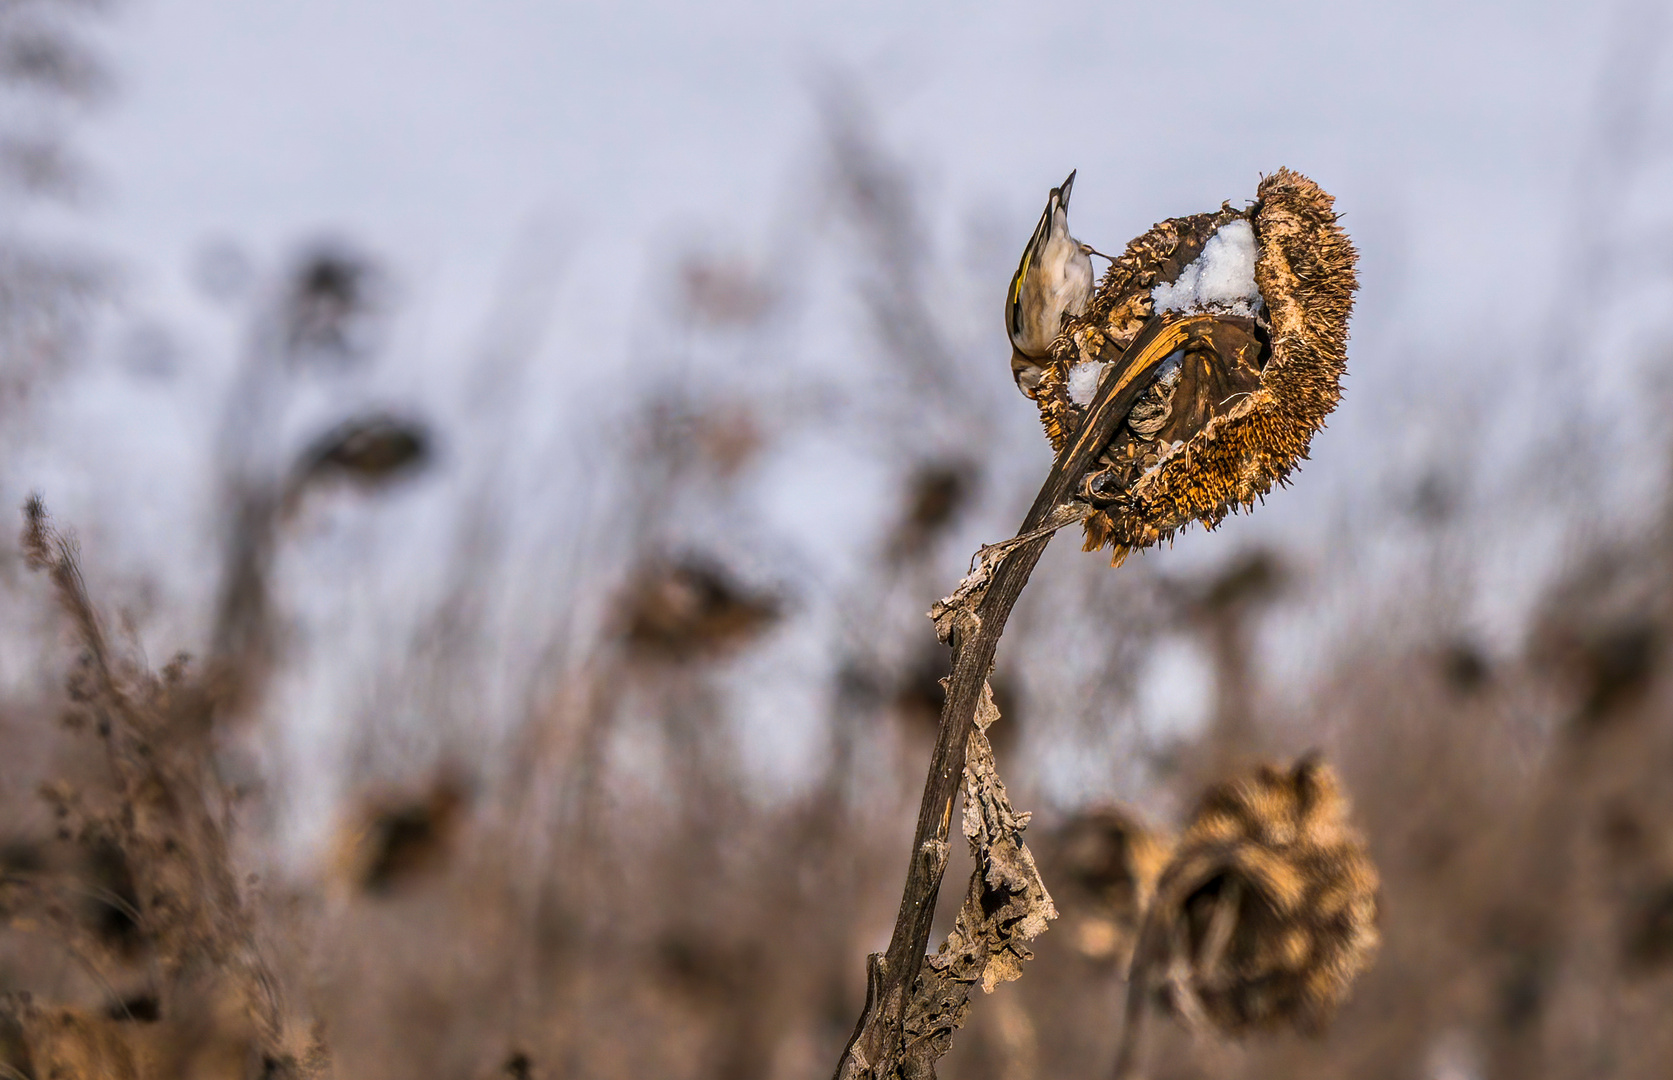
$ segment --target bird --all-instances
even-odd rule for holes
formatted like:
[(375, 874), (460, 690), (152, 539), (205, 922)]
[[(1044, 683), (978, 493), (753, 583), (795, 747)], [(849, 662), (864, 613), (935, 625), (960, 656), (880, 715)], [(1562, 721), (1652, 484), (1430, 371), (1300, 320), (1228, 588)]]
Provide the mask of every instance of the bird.
[(1032, 400), (1053, 340), (1059, 335), (1063, 316), (1083, 313), (1093, 293), (1092, 248), (1070, 236), (1066, 214), (1076, 173), (1072, 170), (1061, 186), (1050, 189), (1048, 201), (1011, 282), (1006, 305), (1006, 326), (1013, 349), (1011, 364), (1013, 377), (1021, 391)]

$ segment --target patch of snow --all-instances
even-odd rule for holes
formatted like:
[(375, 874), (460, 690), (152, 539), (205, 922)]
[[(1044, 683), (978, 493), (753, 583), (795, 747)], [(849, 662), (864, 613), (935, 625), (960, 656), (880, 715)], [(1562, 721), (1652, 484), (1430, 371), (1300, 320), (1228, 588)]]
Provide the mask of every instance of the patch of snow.
[[(1069, 398), (1075, 405), (1084, 407), (1090, 404), (1096, 393), (1098, 384), (1107, 363), (1089, 361), (1076, 364), (1070, 368), (1067, 380)], [(1165, 382), (1171, 378), (1176, 380), (1184, 354), (1183, 348), (1169, 355), (1159, 368), (1154, 378), (1158, 382)]]
[(1157, 285), (1152, 292), (1157, 312), (1203, 312), (1251, 317), (1263, 304), (1254, 276), (1257, 249), (1255, 237), (1248, 221), (1240, 219), (1226, 224), (1210, 237), (1199, 256), (1181, 272), (1177, 281)]
[(1090, 404), (1097, 390), (1098, 383), (1106, 364), (1097, 362), (1083, 362), (1073, 366), (1068, 373), (1068, 388), (1070, 400), (1076, 405), (1084, 407)]

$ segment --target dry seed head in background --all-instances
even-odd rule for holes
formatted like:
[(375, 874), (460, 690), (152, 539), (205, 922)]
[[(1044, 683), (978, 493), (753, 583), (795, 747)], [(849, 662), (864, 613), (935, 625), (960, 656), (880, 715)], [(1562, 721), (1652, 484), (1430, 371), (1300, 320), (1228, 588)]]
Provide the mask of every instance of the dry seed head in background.
[(778, 621), (784, 610), (779, 597), (743, 586), (720, 562), (700, 555), (689, 555), (673, 560), (650, 560), (638, 568), (622, 594), (617, 617), (622, 627), (621, 636), (631, 652), (642, 657), (678, 661), (722, 656), (760, 635)]
[(297, 485), (332, 474), (371, 488), (423, 469), (433, 453), (433, 439), (425, 425), (415, 420), (384, 413), (374, 413), (349, 419), (321, 435), (303, 452), (295, 468)]
[(1059, 883), (1059, 909), (1068, 921), (1069, 934), (1077, 951), (1090, 960), (1125, 964), (1130, 957), (1159, 878), (1172, 852), (1172, 839), (1163, 832), (1149, 828), (1131, 812), (1115, 806), (1103, 806), (1080, 813), (1058, 828), (1050, 848), (1050, 876)]
[(1163, 873), (1134, 960), (1131, 993), (1154, 995), (1164, 1007), (1192, 1020), (1206, 1020), (1228, 1033), (1286, 1023), (1314, 1031), (1329, 1017), (1373, 957), (1380, 941), (1377, 927), (1379, 879), (1361, 836), (1347, 823), (1348, 804), (1331, 769), (1307, 757), (1288, 770), (1266, 765), (1239, 779), (1217, 785), (1207, 792)]
[[(1053, 448), (1060, 453), (1078, 428), (1105, 365), (1117, 360), (1153, 318), (1180, 327), (1184, 338), (1083, 479), (1077, 497), (1094, 509), (1084, 524), (1087, 550), (1109, 546), (1118, 564), (1129, 551), (1159, 543), (1194, 520), (1212, 528), (1238, 508), (1249, 509), (1306, 456), (1310, 441), (1339, 400), (1355, 281), (1356, 251), (1336, 220), (1332, 197), (1304, 176), (1283, 168), (1260, 183), (1253, 206), (1166, 220), (1133, 241), (1109, 269), (1086, 313), (1066, 321), (1034, 395)], [(1253, 280), (1240, 289), (1229, 285), (1223, 274), (1252, 260)]]
[(426, 791), (401, 797), (392, 795), (368, 799), (338, 841), (337, 863), (346, 882), (370, 895), (389, 895), (444, 864), (454, 844), (467, 809), (465, 785), (455, 776), (442, 775)]
[(305, 254), (294, 271), (283, 303), (285, 343), (293, 360), (308, 362), (331, 358), (337, 362), (363, 359), (373, 348), (377, 330), (377, 317), (387, 304), (388, 285), (378, 266), (368, 258), (339, 243), (327, 241)]
[(887, 543), (887, 556), (893, 563), (922, 558), (968, 506), (980, 480), (980, 470), (976, 463), (967, 459), (957, 458), (925, 461), (918, 464), (908, 478), (902, 511)]

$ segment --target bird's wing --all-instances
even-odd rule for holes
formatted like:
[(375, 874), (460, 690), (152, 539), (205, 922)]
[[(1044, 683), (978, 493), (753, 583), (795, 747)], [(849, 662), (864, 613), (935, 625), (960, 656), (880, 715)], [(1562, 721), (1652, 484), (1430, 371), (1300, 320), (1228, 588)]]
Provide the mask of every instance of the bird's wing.
[(1023, 333), (1023, 315), (1021, 292), (1031, 266), (1042, 250), (1049, 236), (1054, 210), (1057, 204), (1057, 192), (1055, 188), (1053, 193), (1025, 250), (1011, 284), (1008, 305), (1010, 331), (1013, 336)]

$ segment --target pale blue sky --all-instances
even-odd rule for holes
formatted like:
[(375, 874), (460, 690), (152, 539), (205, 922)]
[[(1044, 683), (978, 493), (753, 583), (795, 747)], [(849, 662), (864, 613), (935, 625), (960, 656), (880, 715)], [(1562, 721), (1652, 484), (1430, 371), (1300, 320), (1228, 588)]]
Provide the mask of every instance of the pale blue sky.
[[(1596, 92), (1619, 20), (1614, 6), (1583, 3), (898, 3), (555, 3), (550, 0), (125, 0), (102, 32), (120, 92), (77, 133), (99, 179), (95, 196), (67, 222), (50, 216), (116, 267), (119, 303), (93, 362), (43, 400), (35, 428), (1, 477), (9, 506), (35, 487), (86, 537), (91, 574), (131, 602), (124, 582), (154, 582), (146, 639), (158, 653), (196, 643), (214, 549), (208, 462), (227, 378), (243, 346), (245, 316), (202, 297), (191, 284), (194, 255), (209, 240), (237, 244), (264, 273), (321, 230), (348, 236), (384, 259), (394, 275), (400, 312), (386, 361), (354, 383), (315, 391), (304, 420), (369, 399), (413, 402), (451, 431), (449, 478), (369, 512), (327, 520), (295, 557), (323, 585), (295, 602), (316, 633), (317, 675), (288, 690), (298, 762), (331, 755), (345, 716), (360, 706), (379, 626), (409, 627), (442, 580), (452, 527), (485, 448), (515, 446), (522, 468), (510, 491), (536, 548), (571, 506), (575, 446), (603, 438), (608, 380), (660, 377), (644, 360), (661, 345), (640, 314), (692, 242), (755, 259), (798, 297), (798, 346), (785, 363), (838, 365), (865, 348), (838, 245), (820, 234), (818, 94), (833, 78), (848, 82), (874, 111), (880, 144), (912, 167), (935, 247), (927, 287), (949, 299), (945, 328), (978, 378), (1010, 391), (999, 307), (1014, 252), (1028, 236), (1047, 188), (1076, 166), (1074, 230), (1109, 251), (1158, 220), (1250, 197), (1260, 173), (1288, 164), (1333, 191), (1364, 257), (1347, 398), (1294, 487), (1224, 532), (1277, 528), (1310, 552), (1326, 551), (1357, 512), (1354, 499), (1415, 453), (1465, 453), (1504, 408), (1493, 378), (1538, 398), (1523, 372), (1552, 298), (1582, 161), (1596, 161)], [(810, 566), (829, 570), (879, 503), (875, 468), (803, 451), (773, 465), (806, 482), (763, 485), (760, 519)], [(545, 341), (517, 396), (485, 412), (467, 401), (497, 283), (517, 256), (556, 273)], [(1651, 157), (1597, 218), (1609, 236), (1665, 202), (1668, 72), (1649, 66)], [(137, 376), (118, 359), (135, 326), (157, 328), (178, 350), (172, 381)], [(1048, 459), (1020, 397), (992, 437), (1016, 440), (1023, 471)], [(1465, 423), (1414, 415), (1423, 398), (1487, 403)], [(1537, 530), (1519, 527), (1481, 557), (1503, 570), (1502, 554)], [(785, 648), (805, 666), (819, 662), (805, 639)], [(303, 797), (327, 800), (331, 780), (314, 777)], [(981, 524), (993, 540), (1006, 508)]]
[[(810, 100), (823, 70), (850, 73), (874, 102), (887, 142), (923, 168), (923, 193), (955, 215), (977, 205), (1015, 216), (1024, 232), (1042, 191), (1072, 165), (1081, 169), (1077, 227), (1111, 247), (1153, 221), (1244, 193), (1255, 173), (1286, 163), (1320, 178), (1353, 214), (1397, 220), (1422, 268), (1484, 246), (1511, 245), (1539, 264), (1545, 231), (1526, 227), (1530, 210), (1563, 194), (1612, 12), (1606, 4), (1233, 4), (565, 3), (311, 0), (129, 0), (110, 35), (124, 92), (84, 140), (107, 184), (97, 226), (146, 276), (171, 274), (205, 235), (232, 235), (266, 251), (318, 226), (349, 228), (401, 264), (448, 276), (486, 273), (532, 214), (580, 220), (623, 272), (670, 228), (697, 219), (759, 239), (758, 215), (785, 203), (816, 132)], [(1456, 281), (1433, 298), (1465, 310), (1488, 298), (1495, 283)]]

